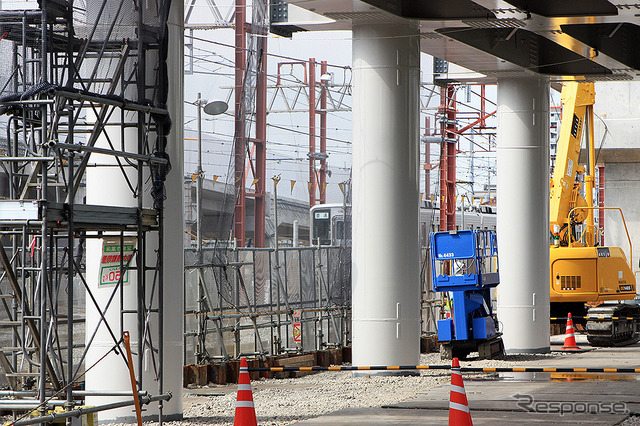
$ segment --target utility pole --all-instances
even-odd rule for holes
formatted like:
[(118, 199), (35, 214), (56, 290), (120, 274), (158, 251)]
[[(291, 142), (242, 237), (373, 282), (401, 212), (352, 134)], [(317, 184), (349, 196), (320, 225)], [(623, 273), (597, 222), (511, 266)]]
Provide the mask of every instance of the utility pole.
[(196, 191), (196, 212), (197, 224), (196, 222), (197, 254), (199, 263), (202, 263), (202, 192), (203, 188), (202, 151), (202, 122), (201, 124), (202, 104), (201, 94), (200, 91), (197, 95), (196, 106), (197, 104), (197, 142), (198, 140), (197, 157), (196, 182), (197, 182)]
[(315, 58), (310, 58), (308, 71), (309, 77), (308, 83), (309, 87), (309, 208), (313, 207), (316, 203), (317, 182), (315, 169), (316, 153), (316, 105), (315, 76), (316, 66)]
[(455, 201), (457, 138), (456, 103), (456, 87), (452, 84), (448, 83), (441, 88), (441, 102), (439, 110), (442, 140), (440, 162), (440, 230), (455, 230)]
[(234, 237), (239, 247), (244, 247), (245, 243), (245, 227), (246, 201), (245, 178), (244, 170), (246, 145), (245, 132), (245, 121), (246, 115), (244, 93), (244, 77), (246, 65), (246, 33), (245, 29), (246, 15), (246, 0), (236, 0), (235, 23), (235, 129), (234, 152), (234, 186), (235, 190), (234, 225)]

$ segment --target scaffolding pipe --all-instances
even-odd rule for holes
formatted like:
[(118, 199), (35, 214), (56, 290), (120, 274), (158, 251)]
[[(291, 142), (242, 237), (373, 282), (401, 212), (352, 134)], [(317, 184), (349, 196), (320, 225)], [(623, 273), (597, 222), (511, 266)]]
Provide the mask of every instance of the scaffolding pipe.
[[(58, 414), (54, 414), (18, 421), (11, 424), (14, 426), (24, 426), (33, 425), (41, 423), (45, 424), (64, 419), (82, 416), (82, 415), (100, 412), (108, 410), (130, 406), (135, 404), (134, 399), (125, 401), (118, 402), (92, 407), (73, 410)], [(140, 403), (146, 405), (152, 402), (171, 400), (172, 394), (170, 393), (154, 396), (145, 396), (140, 398)]]
[[(122, 391), (78, 391), (74, 390), (72, 393), (74, 397), (81, 398), (87, 396), (132, 396), (132, 392)], [(0, 397), (6, 396), (9, 397), (34, 397), (38, 395), (38, 391), (22, 391), (4, 390), (0, 390)], [(138, 394), (140, 396), (147, 396), (148, 392), (146, 391), (139, 391)], [(46, 396), (52, 396), (56, 394), (56, 393), (52, 391), (47, 391)]]
[[(52, 148), (61, 149), (65, 149), (71, 151), (89, 152), (133, 159), (153, 163), (164, 164), (168, 164), (168, 160), (164, 158), (121, 151), (103, 148), (74, 144), (60, 143), (56, 143), (51, 145)], [(39, 161), (47, 161), (42, 159)]]

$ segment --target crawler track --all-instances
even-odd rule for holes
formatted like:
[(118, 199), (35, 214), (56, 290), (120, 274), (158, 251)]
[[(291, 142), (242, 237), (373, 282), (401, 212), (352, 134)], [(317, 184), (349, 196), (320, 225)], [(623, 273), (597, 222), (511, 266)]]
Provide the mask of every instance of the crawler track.
[(589, 343), (593, 346), (601, 346), (608, 347), (629, 345), (638, 342), (640, 338), (638, 331), (640, 328), (640, 307), (635, 305), (621, 304), (616, 305), (604, 305), (597, 307), (588, 309), (588, 319), (586, 323), (587, 337)]

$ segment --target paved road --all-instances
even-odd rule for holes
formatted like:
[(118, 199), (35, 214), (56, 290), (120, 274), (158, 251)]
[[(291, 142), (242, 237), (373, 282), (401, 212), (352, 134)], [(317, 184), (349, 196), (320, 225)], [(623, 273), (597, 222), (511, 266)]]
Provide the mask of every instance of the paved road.
[[(549, 424), (576, 425), (615, 425), (627, 418), (630, 413), (640, 413), (640, 375), (626, 374), (601, 374), (509, 373), (465, 379), (465, 387), (473, 420), (475, 425)], [(341, 410), (319, 418), (303, 421), (301, 425), (419, 425), (448, 425), (449, 386), (441, 386), (426, 391), (415, 399), (385, 407)], [(640, 368), (640, 344), (621, 348), (600, 348), (564, 356), (518, 363), (519, 366), (610, 368)], [(479, 360), (473, 366), (480, 366)]]

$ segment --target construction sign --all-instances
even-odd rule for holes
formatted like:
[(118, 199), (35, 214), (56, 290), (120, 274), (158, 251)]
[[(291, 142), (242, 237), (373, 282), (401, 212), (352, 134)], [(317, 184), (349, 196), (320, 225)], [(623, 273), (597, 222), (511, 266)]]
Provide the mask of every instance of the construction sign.
[(293, 327), (292, 331), (293, 335), (293, 341), (296, 342), (301, 342), (302, 340), (301, 317), (301, 312), (299, 311), (294, 311), (293, 316)]
[[(103, 246), (100, 267), (100, 278), (99, 285), (104, 285), (117, 284), (121, 278), (121, 270), (125, 269), (133, 253), (135, 246), (135, 238), (125, 238), (121, 247), (119, 238), (106, 239), (106, 237), (103, 241)], [(128, 283), (128, 271), (126, 271), (122, 280), (123, 284)]]

